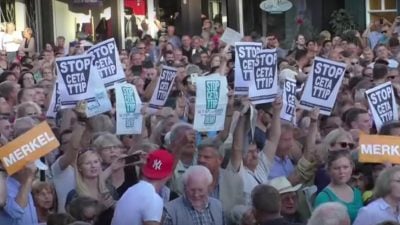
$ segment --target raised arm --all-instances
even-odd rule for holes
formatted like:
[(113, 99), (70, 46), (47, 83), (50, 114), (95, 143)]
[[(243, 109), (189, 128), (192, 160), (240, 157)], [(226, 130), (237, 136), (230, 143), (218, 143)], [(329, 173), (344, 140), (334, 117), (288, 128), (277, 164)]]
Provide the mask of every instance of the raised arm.
[(316, 144), (316, 139), (318, 132), (318, 122), (319, 112), (319, 108), (314, 108), (311, 113), (310, 116), (310, 124), (307, 137), (306, 138), (306, 142), (303, 155), (308, 161), (314, 161)]
[(224, 125), (224, 129), (218, 133), (217, 137), (216, 135), (216, 140), (222, 143), (228, 138), (232, 120), (232, 118), (234, 111), (234, 94), (233, 90), (230, 90), (228, 94), (228, 102), (225, 119)]
[[(7, 176), (5, 172), (4, 171), (0, 171), (0, 210), (4, 207), (7, 199), (7, 193), (6, 178)], [(0, 166), (1, 168), (1, 164)]]
[(242, 151), (244, 147), (244, 144), (245, 136), (247, 133), (248, 129), (247, 125), (248, 119), (246, 115), (245, 115), (249, 109), (249, 105), (247, 104), (248, 105), (244, 105), (239, 117), (238, 120), (236, 127), (233, 134), (232, 152), (231, 155), (231, 164), (234, 170), (237, 171), (239, 170), (243, 159), (242, 155)]
[(263, 151), (266, 155), (269, 160), (273, 160), (275, 156), (280, 137), (281, 133), (281, 122), (280, 115), (282, 107), (282, 99), (283, 98), (279, 97), (273, 102), (273, 113), (270, 131), (269, 136), (264, 146)]

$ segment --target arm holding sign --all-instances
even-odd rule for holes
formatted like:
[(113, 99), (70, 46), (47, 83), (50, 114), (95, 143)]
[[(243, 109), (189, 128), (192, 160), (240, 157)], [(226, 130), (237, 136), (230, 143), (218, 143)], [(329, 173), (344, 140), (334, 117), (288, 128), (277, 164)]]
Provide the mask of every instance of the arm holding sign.
[(236, 173), (239, 170), (243, 160), (242, 151), (244, 148), (245, 135), (248, 133), (249, 127), (249, 120), (247, 112), (250, 110), (250, 106), (248, 102), (244, 104), (235, 129), (233, 135), (232, 151), (231, 156), (231, 164)]
[(273, 102), (273, 114), (272, 118), (270, 134), (264, 146), (263, 151), (267, 158), (269, 160), (270, 160), (272, 163), (275, 156), (279, 141), (281, 133), (281, 123), (280, 114), (282, 107), (282, 99), (283, 98), (279, 97)]
[(289, 180), (293, 186), (302, 182), (307, 182), (311, 180), (315, 174), (315, 161), (316, 139), (318, 132), (318, 125), (317, 121), (319, 116), (319, 108), (314, 108), (309, 116), (311, 121), (305, 146), (303, 155), (298, 162), (296, 166), (296, 170), (292, 174), (288, 176), (288, 180)]
[(146, 88), (144, 92), (143, 99), (145, 101), (149, 102), (151, 100), (153, 93), (154, 92), (158, 82), (159, 78), (159, 76), (158, 76), (151, 80), (151, 81)]
[(4, 171), (0, 171), (0, 209), (1, 209), (5, 206), (7, 198), (7, 191), (6, 180), (7, 176), (5, 172)]
[(226, 142), (224, 141), (228, 138), (232, 120), (232, 118), (234, 110), (234, 94), (233, 90), (230, 90), (228, 93), (228, 101), (226, 113), (225, 117), (224, 128), (221, 132), (219, 132), (215, 139), (217, 141), (221, 143)]
[(319, 108), (314, 108), (311, 113), (310, 116), (310, 125), (308, 135), (306, 139), (306, 143), (305, 148), (303, 155), (308, 161), (314, 161), (315, 154), (315, 148), (316, 138), (318, 134), (318, 122), (319, 112)]
[[(60, 157), (59, 161), (59, 165), (61, 170), (65, 170), (68, 166), (75, 162), (81, 146), (82, 137), (85, 136), (84, 134), (86, 130), (86, 123), (78, 122), (77, 121), (74, 125), (71, 138), (67, 145), (68, 145), (67, 151)], [(79, 114), (82, 110), (86, 111), (84, 105), (83, 108), (84, 109), (80, 109), (84, 103), (80, 102), (78, 102), (75, 112), (73, 110), (72, 113), (78, 118), (79, 118)]]

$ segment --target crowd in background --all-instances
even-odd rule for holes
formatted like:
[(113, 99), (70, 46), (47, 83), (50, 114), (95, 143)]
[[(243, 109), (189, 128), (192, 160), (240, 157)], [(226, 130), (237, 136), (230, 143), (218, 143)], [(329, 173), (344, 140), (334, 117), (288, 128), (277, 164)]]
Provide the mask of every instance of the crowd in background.
[[(317, 107), (310, 111), (296, 107), (296, 126), (280, 120), (282, 101), (280, 96), (272, 103), (255, 105), (257, 116), (254, 136), (250, 135), (250, 103), (248, 98), (233, 95), (235, 49), (221, 41), (224, 27), (205, 18), (199, 36), (177, 35), (173, 25), (167, 26), (167, 32), (155, 39), (145, 34), (132, 49), (119, 49), (119, 55), (127, 81), (135, 86), (143, 103), (149, 102), (158, 81), (160, 67), (165, 64), (178, 70), (172, 89), (165, 106), (154, 114), (144, 113), (142, 134), (116, 136), (115, 131), (115, 94), (113, 90), (108, 93), (114, 106), (112, 111), (87, 119), (82, 109), (83, 101), (73, 109), (61, 109), (55, 118), (45, 118), (57, 76), (54, 60), (60, 57), (82, 54), (90, 43), (82, 37), (70, 44), (60, 35), (54, 44), (48, 42), (38, 55), (31, 29), (27, 28), (20, 34), (12, 23), (8, 23), (0, 34), (0, 141), (3, 146), (46, 119), (60, 143), (60, 147), (42, 159), (50, 168), (40, 172), (32, 162), (11, 177), (2, 169), (0, 173), (0, 224), (20, 225), (37, 224), (57, 225), (80, 224), (208, 225), (237, 224), (245, 225), (258, 224), (361, 225), (400, 224), (400, 167), (390, 164), (358, 163), (359, 133), (400, 136), (400, 121), (393, 121), (383, 125), (378, 134), (374, 125), (365, 96), (365, 90), (388, 81), (392, 82), (398, 107), (400, 103), (400, 45), (396, 26), (400, 19), (396, 18), (393, 23), (375, 21), (363, 32), (352, 30), (334, 36), (325, 30), (313, 39), (306, 39), (304, 35), (298, 34), (291, 49), (281, 48), (279, 37), (274, 34), (244, 36), (242, 41), (261, 42), (264, 48), (277, 49), (278, 57), (278, 78), (283, 81), (286, 77), (279, 72), (287, 68), (295, 72), (295, 78), (299, 88), (304, 84), (311, 70), (314, 57), (318, 56), (346, 63), (347, 69), (331, 116), (321, 116)], [(224, 130), (217, 132), (199, 132), (193, 129), (196, 91), (192, 75), (205, 76), (216, 73), (227, 78), (230, 91)], [(127, 163), (124, 159), (133, 153), (140, 157), (135, 163)]]

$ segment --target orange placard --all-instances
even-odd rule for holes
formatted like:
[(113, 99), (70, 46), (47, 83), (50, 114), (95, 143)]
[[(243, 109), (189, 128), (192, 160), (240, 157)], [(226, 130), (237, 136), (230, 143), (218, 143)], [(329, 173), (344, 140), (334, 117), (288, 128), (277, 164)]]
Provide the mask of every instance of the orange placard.
[(43, 156), (55, 149), (60, 145), (57, 139), (53, 133), (47, 122), (42, 122), (27, 132), (15, 139), (11, 142), (1, 148), (0, 149), (0, 157), (3, 166), (6, 170), (9, 175), (12, 175), (20, 170), (28, 163), (38, 159)]
[(388, 162), (391, 163), (400, 164), (400, 138), (396, 136), (372, 135), (360, 134), (360, 138), (359, 141), (360, 145), (359, 154), (359, 162), (380, 163)]

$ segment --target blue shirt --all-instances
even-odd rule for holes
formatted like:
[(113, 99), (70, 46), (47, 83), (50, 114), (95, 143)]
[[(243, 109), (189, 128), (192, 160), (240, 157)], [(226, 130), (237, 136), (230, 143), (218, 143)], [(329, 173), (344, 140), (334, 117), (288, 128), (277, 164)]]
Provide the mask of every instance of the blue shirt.
[(21, 208), (17, 203), (15, 199), (19, 191), (21, 184), (17, 180), (12, 177), (8, 177), (6, 182), (7, 186), (7, 199), (5, 207), (0, 212), (0, 224), (3, 225), (38, 225), (38, 220), (36, 210), (31, 193), (29, 193), (27, 206), (25, 208)]
[(360, 209), (356, 218), (353, 224), (354, 225), (374, 225), (385, 221), (389, 221), (400, 222), (400, 215), (396, 213), (394, 209), (382, 198), (379, 198), (366, 206)]
[(277, 177), (282, 176), (288, 177), (288, 176), (293, 172), (294, 168), (293, 164), (287, 155), (284, 159), (283, 159), (277, 156), (274, 156), (274, 161), (270, 171), (268, 179), (270, 180)]

